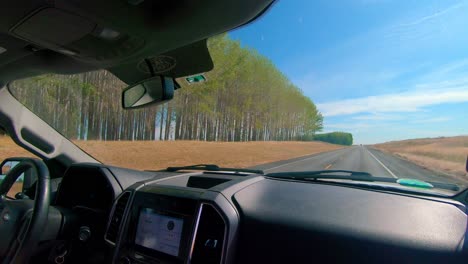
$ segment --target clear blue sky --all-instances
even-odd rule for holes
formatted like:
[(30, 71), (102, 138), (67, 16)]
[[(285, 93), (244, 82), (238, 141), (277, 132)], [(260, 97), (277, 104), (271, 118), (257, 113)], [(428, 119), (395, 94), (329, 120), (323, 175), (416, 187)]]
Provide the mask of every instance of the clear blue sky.
[(411, 138), (461, 135), (468, 134), (468, 1), (431, 0), (342, 0), (338, 1), (316, 0), (284, 0), (276, 3), (270, 11), (256, 22), (230, 33), (231, 37), (240, 40), (242, 44), (254, 48), (272, 60), (318, 107), (324, 116), (324, 132), (335, 131), (345, 131), (353, 133), (356, 142), (365, 144)]

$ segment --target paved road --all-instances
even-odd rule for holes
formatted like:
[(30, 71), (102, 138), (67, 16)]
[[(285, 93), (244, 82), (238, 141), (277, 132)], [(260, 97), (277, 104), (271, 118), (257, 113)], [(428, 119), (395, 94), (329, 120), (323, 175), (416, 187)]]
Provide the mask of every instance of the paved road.
[(395, 156), (387, 154), (375, 149), (364, 146), (353, 146), (348, 148), (303, 157), (285, 161), (281, 161), (257, 166), (253, 168), (265, 170), (264, 171), (268, 173), (274, 172), (291, 171), (332, 170), (347, 170), (367, 172), (374, 176), (383, 177), (406, 178), (411, 178), (429, 181), (440, 182), (461, 183), (457, 180), (424, 168)]

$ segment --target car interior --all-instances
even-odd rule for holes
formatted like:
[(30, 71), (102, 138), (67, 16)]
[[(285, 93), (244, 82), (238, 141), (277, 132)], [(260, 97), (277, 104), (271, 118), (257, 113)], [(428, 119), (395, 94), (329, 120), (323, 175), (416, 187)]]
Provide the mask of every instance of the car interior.
[[(438, 195), (411, 189), (397, 191), (390, 182), (371, 189), (366, 183), (351, 185), (338, 181), (302, 180), (297, 176), (266, 174), (259, 170), (221, 168), (207, 165), (172, 168), (160, 171), (141, 171), (103, 164), (79, 148), (16, 100), (7, 87), (9, 83), (19, 79), (50, 73), (67, 74), (106, 69), (129, 86), (122, 103), (124, 108), (141, 107), (156, 99), (162, 102), (171, 99), (173, 90), (178, 88), (177, 78), (210, 71), (214, 66), (207, 47), (207, 38), (253, 23), (275, 6), (274, 0), (213, 0), (199, 1), (131, 0), (81, 1), (18, 0), (1, 2), (0, 14), (0, 126), (20, 146), (38, 158), (8, 158), (1, 166), (11, 161), (20, 162), (10, 170), (0, 186), (0, 258), (3, 263), (285, 263), (464, 263), (468, 262), (468, 190), (459, 190), (456, 194)], [(135, 95), (134, 87), (148, 87), (156, 82), (165, 89), (161, 94)], [(22, 192), (13, 199), (6, 195), (19, 175), (24, 175), (25, 184)]]

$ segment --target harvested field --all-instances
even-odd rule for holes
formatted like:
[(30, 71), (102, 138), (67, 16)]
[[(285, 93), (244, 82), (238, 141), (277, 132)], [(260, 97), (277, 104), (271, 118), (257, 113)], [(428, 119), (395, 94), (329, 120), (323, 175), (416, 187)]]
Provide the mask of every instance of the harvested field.
[[(318, 153), (343, 148), (342, 146), (319, 142), (218, 142), (190, 141), (76, 141), (75, 143), (103, 163), (118, 166), (137, 169), (161, 169), (171, 166), (179, 166), (203, 163), (217, 164), (221, 166), (234, 167), (246, 167)], [(0, 160), (14, 156), (34, 156), (14, 143), (9, 137), (3, 136), (0, 140)]]
[(318, 142), (214, 142), (192, 141), (141, 141), (137, 142), (127, 141), (110, 141), (106, 142), (98, 141), (83, 141), (76, 143), (81, 147), (86, 150), (92, 155), (100, 159), (103, 163), (138, 169), (161, 169), (171, 166), (179, 166), (205, 163), (214, 164), (227, 167), (248, 167), (280, 160), (284, 160), (316, 153), (335, 150), (343, 147), (341, 146)]
[(468, 153), (468, 136), (458, 136), (456, 137), (426, 138), (422, 139), (415, 139), (389, 142), (381, 144), (374, 145), (375, 148), (394, 154), (413, 162), (426, 168), (441, 172), (458, 177), (466, 177), (465, 164)]

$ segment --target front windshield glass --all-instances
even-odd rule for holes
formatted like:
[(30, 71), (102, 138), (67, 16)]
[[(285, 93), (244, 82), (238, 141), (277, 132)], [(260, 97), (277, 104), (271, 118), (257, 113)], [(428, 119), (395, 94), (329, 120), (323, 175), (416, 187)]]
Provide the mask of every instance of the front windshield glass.
[(133, 110), (124, 110), (121, 106), (121, 92), (127, 85), (105, 70), (72, 75), (44, 75), (16, 81), (10, 84), (10, 90), (17, 99), (61, 133), (103, 163), (131, 168), (151, 170), (202, 163), (230, 167), (257, 168), (266, 172), (340, 170), (365, 172), (378, 177), (405, 178), (457, 184), (464, 187), (468, 181), (465, 168), (468, 151), (468, 88), (468, 31), (466, 14), (468, 6), (465, 2), (441, 1), (422, 2), (384, 1), (280, 1), (267, 14), (251, 25), (209, 39), (208, 45), (214, 64), (214, 70), (189, 78), (177, 78), (181, 88), (176, 91), (173, 100), (166, 104)]

